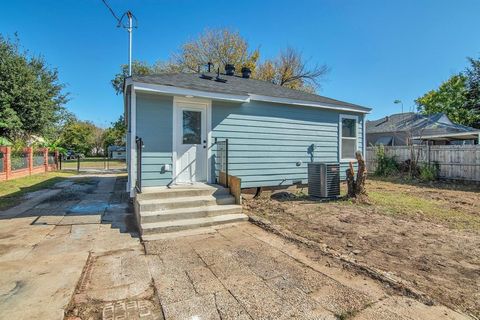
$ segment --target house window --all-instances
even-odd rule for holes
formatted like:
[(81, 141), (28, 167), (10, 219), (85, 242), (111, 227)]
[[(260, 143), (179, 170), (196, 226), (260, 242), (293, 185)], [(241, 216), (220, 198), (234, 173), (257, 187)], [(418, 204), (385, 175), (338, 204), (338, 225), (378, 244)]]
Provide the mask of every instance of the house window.
[(183, 110), (183, 144), (201, 144), (201, 112), (197, 111), (191, 111)]
[(341, 115), (340, 118), (341, 129), (340, 133), (340, 140), (341, 160), (350, 160), (355, 158), (355, 153), (357, 150), (357, 116), (351, 116)]

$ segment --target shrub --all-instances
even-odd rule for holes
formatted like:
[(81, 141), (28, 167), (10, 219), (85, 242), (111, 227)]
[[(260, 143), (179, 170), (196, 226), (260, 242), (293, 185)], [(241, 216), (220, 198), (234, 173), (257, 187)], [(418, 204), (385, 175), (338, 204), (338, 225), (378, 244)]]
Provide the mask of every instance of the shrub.
[(438, 162), (433, 164), (423, 164), (420, 168), (419, 178), (423, 181), (432, 181), (437, 179), (438, 178), (439, 170), (439, 166)]
[(375, 171), (374, 174), (380, 176), (388, 176), (393, 175), (398, 173), (399, 166), (395, 158), (396, 157), (389, 156), (385, 153), (385, 149), (383, 145), (381, 145), (376, 147), (375, 151), (377, 160), (377, 166)]

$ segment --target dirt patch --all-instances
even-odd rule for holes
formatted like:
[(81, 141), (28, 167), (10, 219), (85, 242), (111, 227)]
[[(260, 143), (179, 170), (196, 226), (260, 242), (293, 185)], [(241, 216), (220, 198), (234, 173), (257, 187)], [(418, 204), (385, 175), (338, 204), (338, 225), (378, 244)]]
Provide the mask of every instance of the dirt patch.
[(99, 255), (90, 253), (72, 299), (65, 313), (65, 318), (71, 320), (80, 320), (141, 319), (151, 320), (158, 319), (163, 319), (161, 308), (151, 279), (145, 265), (139, 268), (137, 263), (142, 254), (131, 250), (122, 250), (107, 251)]
[(293, 233), (326, 246), (341, 254), (350, 256), (360, 262), (390, 273), (405, 280), (437, 301), (457, 309), (480, 317), (480, 303), (478, 297), (480, 290), (480, 200), (480, 194), (475, 187), (462, 188), (449, 185), (423, 185), (419, 186), (380, 181), (369, 181), (368, 186), (372, 205), (366, 206), (356, 205), (348, 201), (321, 203), (307, 199), (303, 194), (282, 194), (271, 197), (268, 193), (257, 199), (245, 199), (244, 206), (246, 213), (257, 215), (283, 227)]

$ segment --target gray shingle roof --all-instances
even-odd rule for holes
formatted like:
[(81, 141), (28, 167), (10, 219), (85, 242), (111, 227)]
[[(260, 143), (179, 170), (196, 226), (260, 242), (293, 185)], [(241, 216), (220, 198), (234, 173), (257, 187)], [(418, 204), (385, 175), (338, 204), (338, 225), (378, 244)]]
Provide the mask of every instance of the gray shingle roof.
[[(364, 111), (369, 111), (372, 109), (358, 105), (329, 98), (322, 96), (284, 87), (265, 81), (253, 79), (247, 79), (237, 76), (233, 76), (221, 75), (221, 78), (228, 80), (224, 83), (212, 80), (202, 79), (198, 73), (166, 73), (162, 74), (139, 76), (132, 76), (133, 81), (152, 84), (156, 84), (175, 87), (189, 89), (218, 93), (240, 95), (246, 95), (250, 94), (289, 99), (300, 100), (317, 103), (332, 104), (332, 105), (355, 108)], [(210, 73), (209, 75), (215, 79), (216, 74)]]
[(407, 113), (395, 114), (373, 121), (367, 121), (366, 124), (367, 133), (379, 133), (396, 132), (409, 131), (416, 135), (420, 134), (420, 135), (425, 136), (447, 134), (466, 132), (473, 132), (478, 131), (477, 129), (453, 123), (445, 114), (441, 113), (430, 115), (423, 115), (411, 112)]

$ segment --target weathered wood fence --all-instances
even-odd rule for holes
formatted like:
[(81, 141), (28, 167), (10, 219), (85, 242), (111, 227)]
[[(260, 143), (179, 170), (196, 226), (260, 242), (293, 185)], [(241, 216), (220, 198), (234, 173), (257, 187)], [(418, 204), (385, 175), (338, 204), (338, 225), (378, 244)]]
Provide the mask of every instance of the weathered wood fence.
[[(419, 163), (438, 163), (440, 170), (439, 174), (441, 178), (480, 182), (480, 145), (461, 145), (431, 146), (424, 145), (420, 146), (413, 146), (413, 152), (411, 146), (394, 146), (384, 147), (386, 155), (390, 156), (394, 156), (399, 163), (412, 158), (412, 151), (418, 159)], [(375, 147), (367, 147), (367, 167), (370, 172), (374, 172), (377, 164)]]
[(0, 146), (0, 181), (5, 180), (9, 180), (44, 172), (56, 170), (58, 169), (58, 152), (50, 151), (46, 148), (41, 148), (35, 149), (30, 147), (17, 151), (13, 151), (9, 146)]

